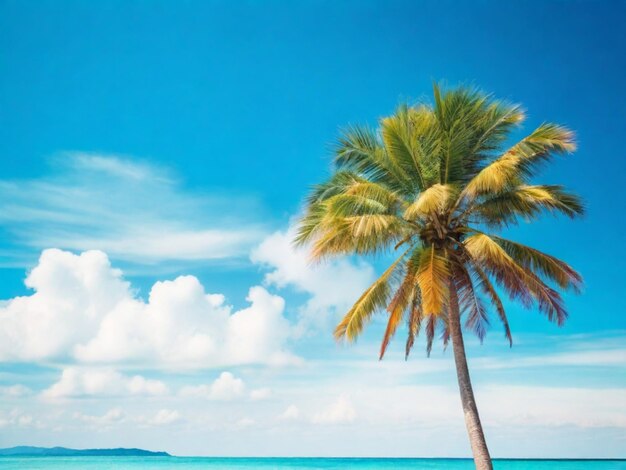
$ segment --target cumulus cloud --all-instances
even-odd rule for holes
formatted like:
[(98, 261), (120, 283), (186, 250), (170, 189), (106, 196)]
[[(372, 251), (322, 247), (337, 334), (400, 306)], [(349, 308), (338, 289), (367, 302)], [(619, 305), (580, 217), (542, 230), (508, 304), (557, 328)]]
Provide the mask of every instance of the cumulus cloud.
[(34, 290), (33, 294), (8, 300), (0, 309), (0, 361), (32, 361), (48, 359), (60, 359), (97, 364), (132, 363), (145, 366), (193, 368), (252, 363), (283, 364), (298, 360), (284, 348), (290, 333), (290, 325), (283, 315), (284, 300), (259, 286), (250, 288), (247, 300), (251, 305), (236, 312), (226, 303), (223, 295), (207, 294), (196, 277), (181, 276), (172, 281), (156, 282), (152, 288), (147, 301), (140, 299), (118, 269), (112, 268), (107, 256), (101, 251), (88, 251), (78, 255), (56, 249), (43, 251), (37, 266), (27, 276), (26, 285)]
[(96, 369), (69, 367), (63, 370), (60, 380), (42, 392), (42, 396), (49, 399), (72, 397), (108, 395), (112, 396), (129, 395), (163, 395), (169, 392), (167, 386), (161, 381), (147, 379), (139, 375), (127, 376), (109, 368)]
[(179, 390), (179, 395), (183, 397), (193, 397), (211, 400), (229, 401), (242, 398), (246, 396), (253, 401), (258, 401), (268, 399), (272, 393), (270, 388), (260, 388), (251, 390), (248, 394), (244, 381), (228, 371), (223, 371), (216, 380), (209, 384), (192, 385), (183, 387)]
[(347, 395), (341, 395), (325, 409), (313, 416), (311, 421), (316, 424), (340, 424), (349, 423), (355, 420), (357, 415), (353, 405), (350, 399)]
[(212, 385), (211, 388), (211, 394), (212, 398), (226, 400), (242, 395), (245, 387), (243, 382), (241, 379), (237, 378), (230, 372), (222, 372)]
[(180, 392), (181, 396), (205, 398), (212, 400), (231, 400), (243, 396), (245, 388), (243, 380), (234, 376), (231, 372), (222, 372), (218, 378), (214, 382), (209, 385), (205, 384), (194, 386), (187, 386), (182, 388)]
[(265, 283), (281, 288), (289, 286), (311, 296), (301, 310), (305, 325), (320, 325), (335, 312), (344, 313), (374, 280), (375, 271), (372, 266), (364, 262), (355, 263), (343, 258), (315, 265), (311, 263), (306, 249), (298, 249), (293, 246), (295, 231), (293, 227), (285, 231), (279, 231), (267, 237), (251, 254), (251, 261), (271, 269), (265, 276)]
[(26, 278), (25, 285), (35, 291), (32, 295), (12, 298), (0, 310), (0, 360), (37, 360), (49, 358), (64, 358), (71, 353), (71, 348), (86, 338), (94, 336), (102, 319), (121, 302), (129, 297), (130, 287), (121, 277), (121, 272), (111, 267), (105, 254), (97, 251), (90, 251), (77, 256), (70, 253), (52, 249), (43, 252), (37, 265)]

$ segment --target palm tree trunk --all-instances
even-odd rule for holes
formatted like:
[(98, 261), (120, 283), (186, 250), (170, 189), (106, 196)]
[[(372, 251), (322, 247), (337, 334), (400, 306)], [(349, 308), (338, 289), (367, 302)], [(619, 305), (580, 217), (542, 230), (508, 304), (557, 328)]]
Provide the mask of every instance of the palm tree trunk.
[(477, 470), (492, 470), (492, 464), (479, 416), (471, 383), (466, 357), (460, 319), (460, 315), (457, 295), (455, 287), (451, 281), (450, 292), (449, 326), (452, 343), (459, 387), (466, 426), (472, 450), (475, 465)]

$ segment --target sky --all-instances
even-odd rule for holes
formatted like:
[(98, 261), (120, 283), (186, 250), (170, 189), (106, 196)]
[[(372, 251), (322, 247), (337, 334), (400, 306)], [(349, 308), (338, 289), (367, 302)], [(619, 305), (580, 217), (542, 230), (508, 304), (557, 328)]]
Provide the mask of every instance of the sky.
[(0, 5), (0, 303), (0, 446), (138, 447), (186, 455), (357, 456), (469, 456), (451, 352), (437, 343), (428, 359), (421, 340), (405, 363), (399, 338), (381, 362), (376, 359), (385, 316), (379, 315), (356, 345), (337, 345), (332, 338), (333, 325), (381, 270), (386, 260), (346, 258), (311, 266), (304, 251), (292, 248), (293, 226), (309, 188), (330, 174), (333, 143), (342, 127), (354, 123), (373, 125), (403, 102), (429, 101), (433, 82), (474, 85), (503, 99), (522, 104), (529, 116), (518, 138), (544, 121), (559, 122), (576, 131), (579, 151), (554, 162), (541, 176), (541, 182), (563, 184), (584, 197), (588, 214), (580, 221), (550, 217), (510, 229), (509, 237), (567, 260), (586, 278), (583, 294), (565, 296), (571, 318), (560, 329), (539, 314), (507, 303), (515, 345), (509, 348), (495, 319), (483, 345), (467, 335), (471, 374), (491, 453), (497, 457), (626, 457), (626, 315), (623, 295), (625, 258), (617, 244), (624, 241), (626, 198), (622, 189), (626, 167), (621, 140), (626, 120), (626, 37), (623, 32), (626, 3), (618, 1), (407, 2), (395, 1), (54, 1), (22, 2), (1, 0)]

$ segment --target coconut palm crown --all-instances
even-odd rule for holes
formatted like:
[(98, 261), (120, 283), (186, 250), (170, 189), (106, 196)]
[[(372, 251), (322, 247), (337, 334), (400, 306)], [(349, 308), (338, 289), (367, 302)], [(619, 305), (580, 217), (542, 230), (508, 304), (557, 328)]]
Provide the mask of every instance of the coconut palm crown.
[[(555, 156), (575, 151), (574, 134), (560, 125), (544, 123), (527, 136), (508, 148), (503, 148), (512, 133), (525, 119), (520, 107), (497, 100), (474, 89), (464, 87), (445, 91), (434, 85), (434, 105), (400, 106), (392, 116), (381, 119), (379, 130), (355, 126), (344, 130), (337, 144), (333, 172), (329, 179), (313, 189), (306, 202), (306, 211), (299, 224), (296, 243), (310, 246), (312, 258), (318, 260), (335, 255), (395, 252), (395, 261), (361, 296), (336, 328), (334, 336), (354, 341), (375, 312), (387, 309), (388, 321), (380, 351), (380, 359), (402, 321), (407, 323), (406, 357), (421, 330), (425, 333), (428, 353), (439, 330), (445, 345), (451, 338), (458, 370), (465, 362), (465, 356), (456, 357), (456, 342), (462, 349), (461, 323), (483, 340), (489, 322), (488, 312), (491, 308), (503, 325), (506, 337), (512, 345), (511, 331), (500, 295), (504, 293), (528, 307), (535, 306), (552, 321), (561, 326), (568, 316), (557, 288), (579, 290), (583, 279), (568, 264), (538, 250), (501, 237), (498, 231), (523, 219), (531, 221), (546, 211), (574, 217), (583, 214), (582, 200), (559, 185), (538, 185), (530, 182), (541, 167)], [(490, 468), (490, 462), (478, 468)]]

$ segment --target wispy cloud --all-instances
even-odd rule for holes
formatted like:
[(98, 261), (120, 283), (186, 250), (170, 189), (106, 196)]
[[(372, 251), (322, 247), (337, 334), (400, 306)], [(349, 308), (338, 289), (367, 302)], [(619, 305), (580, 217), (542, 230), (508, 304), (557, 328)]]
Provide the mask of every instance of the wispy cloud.
[(522, 357), (515, 357), (511, 359), (507, 359), (503, 357), (495, 358), (482, 358), (474, 360), (474, 364), (477, 368), (490, 369), (505, 369), (529, 367), (572, 366), (592, 366), (619, 367), (626, 368), (626, 349), (622, 348), (614, 348), (605, 350), (551, 353), (541, 355)]
[(221, 260), (245, 257), (264, 235), (264, 225), (259, 205), (251, 199), (236, 195), (198, 193), (185, 189), (182, 183), (167, 169), (126, 157), (73, 152), (61, 154), (52, 159), (52, 172), (40, 178), (24, 180), (0, 180), (0, 225), (9, 236), (6, 242), (12, 248), (0, 254), (3, 264), (22, 265), (27, 254), (51, 247), (75, 250), (101, 249), (115, 259), (140, 264), (152, 265), (164, 261), (198, 261)]

